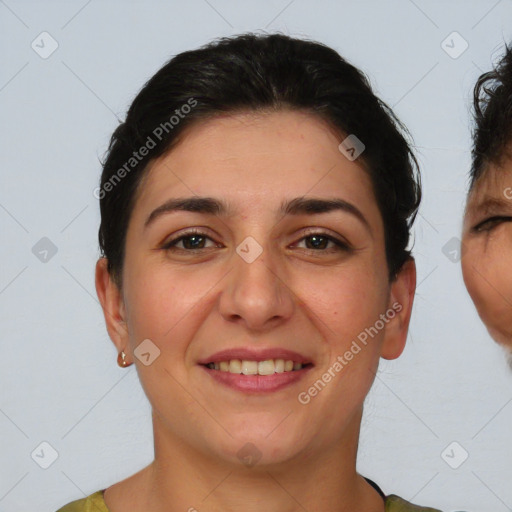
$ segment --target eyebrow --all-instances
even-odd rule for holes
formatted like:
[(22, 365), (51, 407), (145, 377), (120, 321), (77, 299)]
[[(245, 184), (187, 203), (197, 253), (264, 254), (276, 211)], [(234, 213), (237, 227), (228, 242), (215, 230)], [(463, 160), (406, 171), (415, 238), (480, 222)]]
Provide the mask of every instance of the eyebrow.
[(496, 198), (491, 196), (485, 196), (472, 210), (474, 214), (487, 214), (494, 211), (498, 211), (504, 208), (509, 208), (512, 202), (500, 198)]
[[(370, 233), (372, 232), (369, 222), (359, 209), (351, 203), (339, 198), (328, 199), (309, 197), (298, 197), (291, 200), (282, 202), (277, 213), (284, 215), (292, 215), (317, 214), (328, 213), (334, 211), (343, 211), (353, 215), (364, 224)], [(151, 212), (145, 221), (144, 228), (146, 228), (158, 218), (166, 214), (181, 211), (185, 211), (220, 216), (232, 215), (233, 211), (225, 202), (214, 198), (193, 196), (194, 197), (176, 198), (168, 200)]]

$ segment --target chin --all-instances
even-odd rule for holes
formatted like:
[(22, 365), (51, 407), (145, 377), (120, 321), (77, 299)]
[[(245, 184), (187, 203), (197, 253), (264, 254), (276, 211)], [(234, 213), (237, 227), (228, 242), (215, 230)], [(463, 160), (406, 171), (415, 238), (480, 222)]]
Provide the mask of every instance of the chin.
[(283, 437), (265, 434), (251, 436), (246, 433), (239, 438), (231, 439), (228, 446), (221, 448), (223, 453), (218, 455), (230, 459), (231, 462), (249, 467), (257, 466), (260, 468), (267, 466), (278, 465), (286, 462), (295, 457), (299, 452), (301, 448), (296, 441), (289, 437)]

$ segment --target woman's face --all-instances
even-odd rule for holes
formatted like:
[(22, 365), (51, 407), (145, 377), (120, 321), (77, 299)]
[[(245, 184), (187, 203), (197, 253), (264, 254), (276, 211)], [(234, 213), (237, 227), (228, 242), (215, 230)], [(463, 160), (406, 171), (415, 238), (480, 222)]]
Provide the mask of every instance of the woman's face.
[(481, 318), (487, 327), (490, 334), (496, 341), (512, 349), (512, 273), (511, 269), (512, 257), (512, 160), (508, 160), (506, 164), (500, 167), (490, 166), (475, 185), (468, 198), (464, 223), (463, 238), (462, 268), (465, 283)]
[[(362, 404), (374, 378), (379, 357), (394, 358), (400, 354), (405, 342), (415, 281), (414, 264), (409, 262), (394, 283), (389, 282), (385, 252), (383, 223), (368, 176), (357, 160), (351, 162), (337, 149), (341, 140), (318, 118), (297, 111), (262, 114), (241, 114), (216, 118), (194, 126), (178, 146), (152, 163), (130, 219), (127, 235), (122, 294), (117, 298), (111, 281), (108, 288), (112, 302), (106, 318), (111, 338), (136, 364), (139, 377), (153, 409), (156, 435), (169, 436), (216, 458), (239, 463), (246, 454), (261, 457), (260, 464), (283, 461), (308, 451), (329, 450), (349, 432), (356, 439)], [(221, 360), (236, 370), (239, 359), (245, 372), (281, 370), (273, 376), (237, 375), (206, 367), (206, 363)], [(170, 208), (178, 198), (210, 199), (186, 209)], [(305, 208), (303, 202), (310, 199), (340, 201), (336, 208), (314, 206)], [(311, 363), (303, 369), (283, 372), (281, 359)], [(106, 276), (101, 259), (96, 270), (99, 296)], [(212, 202), (224, 204), (226, 211), (217, 212)], [(254, 362), (271, 359), (278, 360), (258, 367)], [(137, 359), (137, 347), (144, 341), (139, 350), (150, 354)], [(214, 357), (218, 352), (230, 350), (234, 353)]]

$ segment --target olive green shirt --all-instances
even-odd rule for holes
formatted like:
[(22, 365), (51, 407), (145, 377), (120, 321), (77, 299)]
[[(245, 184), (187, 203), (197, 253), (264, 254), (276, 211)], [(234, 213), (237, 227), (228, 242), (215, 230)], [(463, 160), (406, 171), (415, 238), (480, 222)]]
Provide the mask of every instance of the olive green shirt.
[[(103, 489), (92, 494), (85, 498), (71, 502), (58, 510), (57, 512), (110, 512), (105, 503), (103, 496)], [(410, 503), (395, 495), (390, 495), (385, 498), (385, 512), (442, 512), (437, 509), (421, 507)]]

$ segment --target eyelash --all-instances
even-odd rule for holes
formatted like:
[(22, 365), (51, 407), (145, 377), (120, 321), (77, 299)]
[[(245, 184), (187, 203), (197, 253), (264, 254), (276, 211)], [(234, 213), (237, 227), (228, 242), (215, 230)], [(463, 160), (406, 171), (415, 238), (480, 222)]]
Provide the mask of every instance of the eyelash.
[(493, 216), (479, 223), (471, 229), (474, 232), (490, 231), (502, 222), (512, 221), (512, 217), (502, 216)]
[[(338, 239), (327, 234), (328, 233), (314, 231), (306, 233), (303, 237), (299, 239), (300, 241), (315, 236), (324, 238), (333, 243), (336, 247), (330, 250), (326, 249), (304, 249), (310, 253), (316, 253), (320, 252), (329, 253), (333, 251), (349, 252), (353, 249), (348, 244)], [(170, 240), (163, 245), (162, 249), (170, 251), (179, 251), (183, 252), (194, 253), (205, 249), (201, 248), (197, 249), (187, 249), (177, 248), (176, 244), (183, 240), (193, 236), (200, 236), (212, 240), (207, 234), (199, 230), (191, 230), (175, 238)]]

